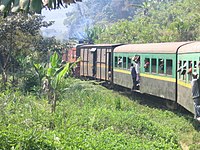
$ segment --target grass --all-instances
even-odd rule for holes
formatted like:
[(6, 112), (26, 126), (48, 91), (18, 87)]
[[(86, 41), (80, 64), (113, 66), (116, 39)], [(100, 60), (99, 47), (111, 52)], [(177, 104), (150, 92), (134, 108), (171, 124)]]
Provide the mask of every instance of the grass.
[(132, 149), (136, 150), (153, 149), (162, 149), (166, 150), (173, 149), (187, 149), (194, 150), (200, 147), (200, 139), (198, 125), (194, 122), (192, 114), (183, 114), (177, 111), (175, 112), (160, 108), (142, 104), (140, 99), (134, 99), (131, 97), (122, 95), (117, 92), (107, 89), (93, 82), (89, 82), (71, 79), (67, 79), (67, 81), (63, 83), (64, 90), (60, 91), (59, 100), (55, 114), (50, 114), (50, 106), (45, 98), (41, 99), (33, 95), (27, 95), (25, 96), (19, 92), (13, 92), (9, 91), (0, 94), (0, 145), (1, 149), (61, 149), (65, 150), (76, 149), (81, 149), (85, 150), (92, 149), (101, 150), (110, 149), (123, 150)]

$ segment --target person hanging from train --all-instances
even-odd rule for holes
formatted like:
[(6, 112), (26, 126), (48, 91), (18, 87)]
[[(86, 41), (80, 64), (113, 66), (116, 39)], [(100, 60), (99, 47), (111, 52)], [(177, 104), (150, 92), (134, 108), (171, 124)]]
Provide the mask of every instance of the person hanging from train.
[(132, 79), (133, 85), (131, 90), (135, 90), (136, 89), (137, 81), (136, 83), (136, 78), (137, 76), (135, 67), (133, 63), (131, 63), (131, 65), (130, 70)]
[(193, 72), (192, 76), (193, 78), (191, 82), (192, 90), (192, 96), (194, 104), (194, 119), (195, 119), (200, 122), (200, 88), (199, 90), (200, 86), (199, 83), (198, 74), (197, 72)]
[(186, 71), (187, 63), (186, 61), (183, 66), (181, 66), (181, 62), (179, 62), (180, 67), (177, 69), (177, 72), (181, 72), (181, 75), (185, 75)]
[(139, 55), (135, 55), (134, 59), (135, 65), (136, 75), (136, 79), (137, 85), (136, 85), (138, 89), (140, 85), (140, 56)]

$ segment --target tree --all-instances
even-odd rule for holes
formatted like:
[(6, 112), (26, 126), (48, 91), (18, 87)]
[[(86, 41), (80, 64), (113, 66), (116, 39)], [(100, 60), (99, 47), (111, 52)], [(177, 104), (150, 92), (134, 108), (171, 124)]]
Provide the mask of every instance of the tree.
[(85, 33), (86, 31), (86, 36), (85, 40), (89, 43), (93, 44), (97, 39), (98, 41), (98, 35), (99, 35), (105, 31), (105, 27), (99, 26), (97, 25), (92, 28), (86, 28)]
[(66, 7), (72, 3), (80, 2), (83, 0), (0, 0), (0, 11), (4, 13), (4, 16), (6, 16), (11, 12), (15, 12), (22, 11), (27, 13), (28, 12), (32, 12), (40, 14), (43, 7), (46, 7), (51, 10), (52, 9), (56, 9), (62, 7), (60, 6)]
[(132, 6), (130, 7), (134, 7), (139, 8), (139, 13), (142, 9), (142, 11), (144, 15), (144, 16), (148, 16), (149, 14), (149, 8), (151, 7), (151, 3), (147, 1), (143, 2), (144, 3), (137, 5), (139, 4), (130, 4), (129, 7)]
[[(20, 13), (16, 15), (9, 16), (5, 18), (0, 18), (0, 46), (0, 68), (2, 73), (2, 77), (4, 85), (6, 84), (7, 80), (7, 74), (9, 69), (15, 64), (16, 64), (17, 58), (22, 52), (23, 54), (21, 55), (27, 55), (28, 49), (33, 51), (34, 47), (32, 43), (34, 40), (32, 41), (33, 37), (39, 34), (39, 29), (42, 27), (46, 27), (52, 24), (50, 21), (50, 23), (44, 22), (42, 17), (41, 16), (33, 15), (34, 16), (28, 15), (24, 15)], [(22, 38), (25, 37), (27, 38)]]

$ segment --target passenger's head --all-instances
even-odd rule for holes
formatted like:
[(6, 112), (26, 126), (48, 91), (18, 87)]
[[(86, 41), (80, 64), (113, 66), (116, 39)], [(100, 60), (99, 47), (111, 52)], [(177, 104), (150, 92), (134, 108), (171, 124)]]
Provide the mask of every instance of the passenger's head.
[(131, 64), (132, 68), (134, 66), (132, 62)]
[(195, 80), (198, 76), (198, 73), (197, 72), (193, 72), (192, 75)]

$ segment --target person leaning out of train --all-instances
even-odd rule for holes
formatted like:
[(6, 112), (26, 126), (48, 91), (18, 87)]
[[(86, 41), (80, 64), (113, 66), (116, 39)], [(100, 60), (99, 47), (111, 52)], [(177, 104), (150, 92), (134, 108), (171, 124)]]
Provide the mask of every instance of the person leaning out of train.
[[(180, 66), (177, 70), (177, 72), (181, 72), (181, 75), (185, 75), (186, 71), (187, 63), (185, 62), (183, 66)], [(179, 63), (180, 65), (180, 62)]]
[(190, 62), (189, 69), (188, 68), (187, 74), (192, 74), (192, 62)]
[(149, 66), (150, 64), (148, 60), (146, 63), (145, 61), (144, 67), (145, 69), (149, 68)]
[(194, 104), (194, 119), (198, 120), (200, 123), (200, 91), (199, 87), (200, 87), (199, 83), (198, 74), (197, 72), (193, 72), (192, 75), (193, 78), (191, 82), (192, 90), (192, 96)]
[(122, 58), (118, 58), (118, 65), (121, 65), (122, 63)]
[(133, 63), (132, 62), (130, 69), (132, 80), (133, 83), (132, 90), (135, 90), (136, 89), (137, 81), (136, 83), (136, 78), (137, 76), (135, 67)]

